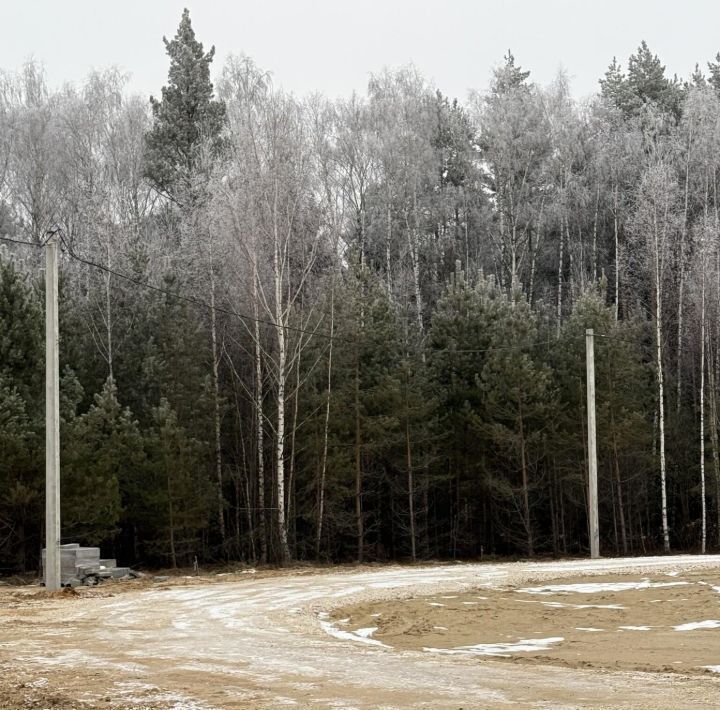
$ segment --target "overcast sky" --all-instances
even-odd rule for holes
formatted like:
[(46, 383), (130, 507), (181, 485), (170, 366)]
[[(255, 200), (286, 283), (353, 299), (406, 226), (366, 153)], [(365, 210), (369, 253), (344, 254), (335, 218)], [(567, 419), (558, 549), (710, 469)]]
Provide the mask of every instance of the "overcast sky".
[(300, 95), (317, 90), (333, 98), (365, 89), (369, 73), (411, 62), (445, 94), (465, 100), (469, 88), (487, 89), (490, 72), (510, 47), (520, 64), (531, 71), (533, 80), (548, 84), (561, 66), (569, 74), (574, 95), (581, 97), (597, 91), (597, 81), (614, 55), (624, 61), (644, 38), (667, 66), (668, 73), (688, 76), (697, 61), (702, 66), (720, 50), (720, 2), (709, 0), (439, 0), (213, 0), (179, 2), (174, 0), (0, 0), (0, 69), (15, 70), (31, 55), (45, 64), (51, 85), (80, 80), (91, 69), (116, 65), (131, 73), (130, 88), (143, 94), (158, 94), (167, 76), (168, 63), (161, 38), (174, 36), (183, 7), (188, 5), (197, 36), (207, 47), (216, 46), (216, 73), (229, 53), (247, 53), (262, 68), (272, 72), (275, 84)]

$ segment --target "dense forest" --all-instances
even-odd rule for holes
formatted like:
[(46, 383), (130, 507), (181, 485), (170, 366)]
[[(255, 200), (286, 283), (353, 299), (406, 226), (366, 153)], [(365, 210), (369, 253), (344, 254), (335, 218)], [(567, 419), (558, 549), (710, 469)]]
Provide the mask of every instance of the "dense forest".
[(114, 69), (92, 72), (83, 85), (50, 90), (36, 61), (0, 78), (0, 569), (16, 572), (35, 568), (44, 536), (44, 242), (51, 228), (61, 236), (60, 312), (62, 540), (102, 545), (103, 554), (133, 565), (172, 566), (228, 560), (283, 563), (291, 559), (370, 560), (585, 554), (588, 548), (585, 365), (585, 328), (595, 329), (601, 550), (605, 555), (720, 548), (720, 198), (720, 55), (685, 81), (670, 77), (644, 41), (625, 65), (613, 59), (593, 98), (575, 101), (563, 73), (548, 87), (537, 86), (510, 51), (492, 72), (490, 88), (462, 103), (445, 96), (410, 66), (371, 75), (366, 94), (332, 102), (321, 95), (299, 98), (275, 89), (270, 76), (245, 55), (233, 56), (217, 71), (184, 12), (175, 37), (165, 41), (170, 73), (159, 99), (129, 95), (126, 76)]

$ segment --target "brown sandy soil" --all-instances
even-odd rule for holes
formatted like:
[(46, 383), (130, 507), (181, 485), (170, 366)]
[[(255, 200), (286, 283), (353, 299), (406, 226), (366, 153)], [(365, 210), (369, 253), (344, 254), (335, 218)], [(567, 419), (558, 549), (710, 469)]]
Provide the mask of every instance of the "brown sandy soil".
[[(549, 593), (536, 586), (534, 594), (519, 587), (495, 589), (485, 587), (461, 594), (442, 594), (382, 603), (359, 604), (335, 610), (332, 617), (337, 629), (349, 630), (366, 629), (361, 633), (397, 649), (414, 650), (435, 649), (457, 655), (505, 657), (515, 663), (540, 663), (566, 666), (709, 674), (708, 665), (720, 674), (720, 571), (668, 576), (606, 575), (591, 578), (591, 584), (625, 584), (630, 588), (589, 591), (564, 589)], [(563, 639), (549, 642), (542, 649), (519, 651), (511, 647), (526, 640), (552, 639)], [(588, 585), (588, 577), (554, 579), (542, 584), (559, 585)], [(692, 628), (695, 622), (705, 622), (706, 627)]]
[[(617, 626), (661, 623), (641, 609), (660, 607), (664, 626), (720, 618), (714, 589), (698, 582), (720, 583), (720, 558), (713, 556), (499, 564), (325, 568), (231, 574), (210, 579), (178, 577), (158, 583), (149, 579), (105, 585), (72, 593), (47, 593), (35, 587), (0, 589), (0, 708), (177, 708), (181, 709), (306, 707), (359, 708), (643, 708), (720, 707), (720, 674), (700, 673), (694, 665), (709, 660), (709, 649), (692, 651), (673, 647), (680, 655), (663, 661), (655, 632), (618, 631)], [(466, 645), (565, 635), (575, 645), (606, 635), (615, 639), (606, 645), (649, 642), (638, 651), (648, 661), (632, 665), (629, 653), (619, 669), (594, 654), (588, 646), (574, 645), (579, 657), (560, 657), (565, 641), (517, 664), (503, 658), (450, 655), (421, 651), (429, 642), (444, 650)], [(692, 584), (615, 593), (534, 595), (514, 589), (556, 581), (644, 579)], [(541, 602), (581, 603), (591, 598), (602, 603), (627, 605), (627, 610), (554, 607)], [(371, 644), (374, 639), (347, 633), (362, 626), (380, 626), (375, 613), (387, 615), (377, 639), (395, 647)], [(668, 640), (701, 638), (714, 639), (712, 629), (668, 633)], [(357, 616), (345, 625), (333, 624), (341, 607), (353, 607)], [(577, 626), (603, 627), (604, 632), (579, 632)], [(492, 635), (477, 635), (478, 628), (492, 628)], [(444, 636), (433, 626), (445, 626), (451, 636)], [(583, 667), (585, 655), (593, 667)]]

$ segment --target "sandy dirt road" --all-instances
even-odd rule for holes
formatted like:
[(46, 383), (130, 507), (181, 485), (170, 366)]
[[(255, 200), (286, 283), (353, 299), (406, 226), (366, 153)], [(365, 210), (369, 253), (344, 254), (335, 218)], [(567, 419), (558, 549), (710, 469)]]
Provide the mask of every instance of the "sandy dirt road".
[[(327, 621), (338, 607), (426, 595), (504, 588), (559, 579), (626, 574), (645, 575), (703, 570), (720, 574), (720, 556), (668, 557), (539, 563), (475, 564), (323, 571), (312, 574), (246, 575), (218, 584), (201, 583), (74, 598), (48, 598), (21, 592), (0, 596), (0, 707), (271, 708), (286, 706), (348, 708), (496, 708), (507, 707), (600, 708), (720, 708), (720, 674), (653, 673), (511, 662), (398, 649), (329, 635)], [(720, 594), (717, 609), (709, 610), (706, 618), (720, 618)]]

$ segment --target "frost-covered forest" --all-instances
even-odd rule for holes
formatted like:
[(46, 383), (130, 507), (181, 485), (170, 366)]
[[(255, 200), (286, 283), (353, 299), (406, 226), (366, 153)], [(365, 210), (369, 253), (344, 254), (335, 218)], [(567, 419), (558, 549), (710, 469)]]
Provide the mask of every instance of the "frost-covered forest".
[(127, 564), (177, 566), (199, 561), (376, 560), (585, 553), (588, 545), (585, 371), (585, 328), (595, 329), (601, 546), (604, 553), (639, 553), (720, 545), (720, 198), (720, 58), (701, 64), (687, 81), (667, 76), (661, 61), (644, 42), (626, 62), (613, 59), (594, 97), (578, 102), (561, 73), (550, 86), (538, 86), (510, 51), (492, 71), (490, 89), (460, 102), (444, 95), (409, 66), (372, 75), (365, 93), (334, 102), (320, 95), (299, 98), (275, 89), (270, 75), (241, 53), (220, 66), (196, 38), (186, 11), (174, 36), (165, 41), (170, 73), (159, 98), (132, 96), (118, 70), (95, 71), (82, 85), (50, 89), (37, 62), (0, 77), (0, 568), (16, 571), (34, 568), (44, 537), (44, 347), (43, 240), (56, 224), (62, 229), (60, 299), (62, 540), (98, 545)]

